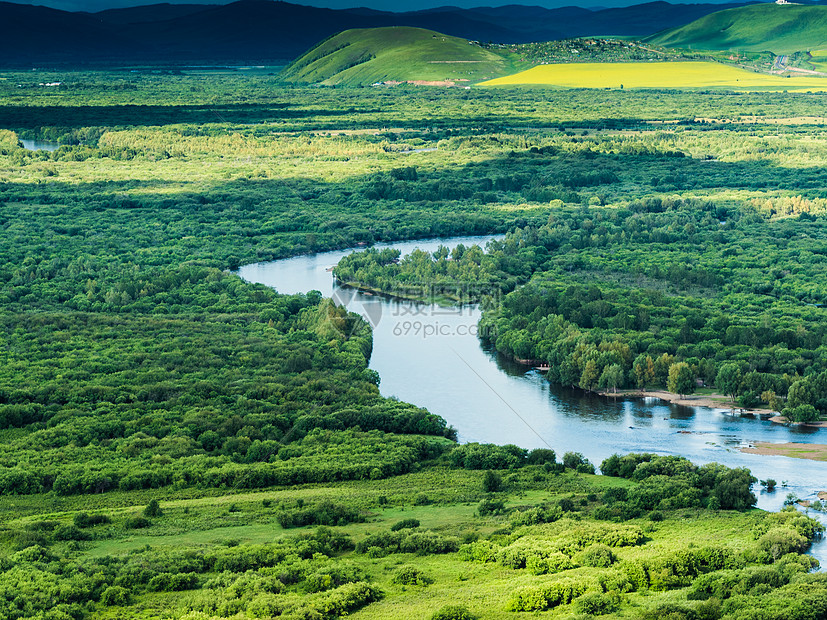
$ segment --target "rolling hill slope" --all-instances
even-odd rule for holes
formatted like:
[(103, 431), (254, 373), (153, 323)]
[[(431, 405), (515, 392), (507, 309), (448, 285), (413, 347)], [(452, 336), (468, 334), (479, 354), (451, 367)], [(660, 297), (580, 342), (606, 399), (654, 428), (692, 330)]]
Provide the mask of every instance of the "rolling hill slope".
[(650, 37), (645, 41), (661, 46), (707, 50), (769, 51), (778, 54), (783, 54), (827, 47), (827, 6), (759, 4), (750, 6), (725, 10), (708, 15), (684, 26), (669, 30)]
[(284, 70), (280, 77), (287, 81), (355, 86), (389, 81), (400, 82), (412, 81), (449, 82), (469, 84), (511, 73), (520, 69), (520, 63), (508, 55), (494, 53), (464, 40), (425, 29), (405, 27), (382, 28), (349, 30), (330, 38), (309, 51)]

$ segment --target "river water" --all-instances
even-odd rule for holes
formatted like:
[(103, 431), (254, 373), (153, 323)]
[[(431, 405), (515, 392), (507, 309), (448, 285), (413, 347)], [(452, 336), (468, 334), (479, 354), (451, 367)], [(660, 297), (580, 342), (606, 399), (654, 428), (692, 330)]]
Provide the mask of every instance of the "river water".
[[(525, 448), (552, 447), (560, 457), (566, 451), (579, 451), (597, 465), (613, 453), (650, 452), (683, 456), (698, 464), (717, 462), (730, 467), (748, 467), (758, 479), (774, 478), (780, 486), (772, 494), (755, 489), (760, 509), (779, 510), (790, 491), (803, 499), (815, 499), (816, 492), (827, 490), (827, 463), (776, 456), (762, 456), (743, 453), (737, 447), (758, 441), (777, 442), (827, 443), (827, 430), (790, 427), (755, 418), (731, 415), (728, 410), (672, 405), (656, 399), (611, 399), (549, 384), (541, 372), (519, 365), (486, 348), (475, 334), (481, 311), (476, 306), (448, 307), (386, 299), (335, 286), (329, 269), (352, 250), (343, 250), (243, 266), (238, 273), (245, 280), (268, 285), (285, 294), (316, 290), (347, 305), (348, 309), (363, 315), (375, 329), (371, 367), (381, 375), (380, 393), (427, 408), (458, 429), (461, 442), (513, 443)], [(453, 247), (461, 243), (483, 245), (493, 237), (462, 237), (443, 240), (423, 240), (374, 246), (398, 248), (405, 254), (416, 248), (433, 252), (440, 244)], [(827, 567), (827, 540), (814, 544), (812, 553)], [(825, 520), (822, 514), (810, 512), (812, 516)]]
[(61, 146), (56, 142), (37, 140), (30, 140), (22, 139), (20, 142), (24, 149), (36, 151), (38, 150), (55, 151)]

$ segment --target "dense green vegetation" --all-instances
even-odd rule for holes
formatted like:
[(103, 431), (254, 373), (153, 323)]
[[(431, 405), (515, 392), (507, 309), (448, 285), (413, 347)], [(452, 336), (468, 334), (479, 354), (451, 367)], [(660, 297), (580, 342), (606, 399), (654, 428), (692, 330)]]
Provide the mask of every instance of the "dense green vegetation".
[(770, 51), (777, 54), (787, 54), (800, 51), (817, 50), (827, 47), (827, 9), (821, 6), (779, 5), (772, 3), (759, 4), (716, 12), (701, 18), (689, 24), (659, 33), (645, 40), (665, 47), (698, 49), (705, 50)]
[[(825, 584), (802, 553), (818, 528), (794, 511), (771, 516), (753, 510), (750, 473), (646, 455), (607, 460), (602, 477), (582, 456), (508, 446), (456, 445), (447, 422), (414, 405), (383, 398), (368, 363), (372, 337), (365, 323), (312, 292), (288, 296), (242, 281), (231, 270), (244, 263), (380, 241), (441, 235), (509, 232), (485, 254), (475, 247), (403, 259), (371, 252), (343, 263), (338, 277), (383, 288), (428, 282), (444, 297), (491, 295), (485, 322), (498, 349), (518, 357), (577, 354), (591, 372), (621, 385), (637, 381), (636, 367), (668, 381), (670, 365), (731, 385), (737, 398), (770, 388), (790, 406), (823, 408), (823, 171), (827, 150), (817, 125), (774, 125), (777, 116), (817, 117), (822, 101), (806, 95), (652, 93), (542, 93), (285, 87), (271, 75), (35, 73), (0, 75), (0, 386), (0, 616), (7, 618), (237, 617), (496, 618), (559, 607), (555, 614), (698, 617), (802, 617), (822, 613)], [(25, 151), (19, 138), (53, 139), (63, 145), (53, 153)]]
[[(719, 370), (734, 366), (734, 387), (723, 390), (748, 407), (763, 402), (802, 421), (827, 407), (823, 252), (827, 241), (822, 198), (754, 198), (744, 201), (712, 196), (709, 187), (723, 181), (721, 164), (685, 157), (682, 150), (695, 140), (684, 135), (669, 142), (670, 150), (634, 155), (623, 154), (625, 139), (595, 137), (572, 144), (567, 138), (545, 139), (501, 162), (480, 168), (480, 176), (489, 175), (491, 188), (504, 190), (528, 200), (548, 200), (560, 204), (544, 225), (521, 227), (486, 249), (461, 247), (429, 254), (418, 251), (400, 260), (392, 250), (354, 254), (340, 263), (335, 272), (340, 281), (405, 295), (428, 282), (428, 291), (448, 298), (486, 301), (480, 333), (506, 355), (550, 364), (549, 376), (554, 382), (590, 389), (667, 386), (671, 365), (688, 363), (691, 393), (697, 379), (716, 386)], [(748, 172), (736, 182), (742, 192), (780, 182), (772, 174), (802, 174), (799, 170), (772, 169), (765, 178)], [(685, 199), (674, 195), (636, 199), (629, 180), (645, 178), (652, 187), (685, 192)], [(420, 183), (391, 179), (388, 191), (402, 196)], [(669, 161), (669, 177), (651, 176), (653, 161)], [(809, 172), (793, 184), (818, 183)], [(599, 187), (589, 196), (581, 187)]]

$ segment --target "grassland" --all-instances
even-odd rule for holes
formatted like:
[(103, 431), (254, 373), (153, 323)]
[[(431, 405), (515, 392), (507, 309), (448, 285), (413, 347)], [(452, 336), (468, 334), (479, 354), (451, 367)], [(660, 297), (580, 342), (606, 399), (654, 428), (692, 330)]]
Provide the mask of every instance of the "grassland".
[(780, 55), (812, 49), (820, 49), (827, 46), (827, 7), (794, 5), (757, 4), (713, 13), (684, 26), (649, 37), (647, 42), (668, 47), (709, 50), (770, 51)]
[(484, 82), (480, 86), (544, 86), (567, 89), (576, 88), (686, 89), (753, 91), (827, 92), (827, 81), (819, 78), (785, 78), (752, 72), (712, 62), (679, 62), (657, 63), (570, 63), (537, 66), (519, 73)]
[[(769, 529), (787, 525), (759, 511), (719, 512), (695, 508), (675, 510), (625, 520), (622, 525), (593, 517), (608, 497), (631, 490), (636, 484), (623, 479), (568, 472), (549, 472), (540, 467), (521, 472), (503, 473), (503, 487), (494, 494), (482, 493), (484, 472), (436, 468), (383, 481), (361, 481), (240, 493), (219, 498), (208, 496), (179, 499), (161, 497), (160, 512), (138, 531), (127, 523), (145, 512), (146, 497), (110, 495), (96, 499), (94, 511), (80, 506), (31, 516), (6, 509), (0, 512), (0, 528), (4, 540), (19, 545), (44, 529), (70, 531), (83, 515), (106, 517), (105, 523), (83, 528), (81, 540), (53, 543), (50, 552), (83, 572), (102, 567), (122, 566), (114, 588), (145, 579), (124, 603), (110, 602), (87, 606), (94, 618), (185, 618), (189, 620), (244, 619), (278, 616), (295, 619), (334, 618), (340, 614), (313, 615), (308, 609), (341, 589), (318, 578), (328, 575), (346, 580), (343, 588), (357, 578), (382, 593), (374, 601), (343, 614), (366, 620), (422, 620), (444, 606), (461, 606), (479, 620), (532, 618), (536, 612), (509, 610), (516, 590), (544, 589), (557, 582), (588, 585), (587, 597), (607, 598), (612, 617), (640, 618), (669, 606), (687, 610), (696, 605), (689, 597), (690, 576), (679, 574), (687, 558), (721, 557), (729, 569), (754, 563), (762, 555), (755, 540)], [(361, 522), (339, 524), (327, 531), (351, 543), (339, 552), (307, 554), (300, 542), (319, 535), (314, 527), (285, 529), (281, 524), (284, 512), (298, 506), (318, 506), (322, 502), (345, 502), (361, 511)], [(369, 537), (385, 536), (402, 520), (414, 521), (410, 535), (465, 544), (456, 552), (380, 552), (379, 547), (360, 548)], [(573, 565), (555, 574), (524, 566), (526, 557), (559, 546), (567, 548)], [(520, 523), (520, 515), (544, 506), (567, 507), (551, 522)], [(585, 601), (574, 600), (549, 610), (549, 618), (581, 617)], [(186, 586), (163, 590), (160, 585), (174, 565), (186, 576)], [(810, 560), (788, 558), (785, 570), (801, 576)], [(639, 536), (633, 541), (603, 544), (594, 541), (613, 534)], [(495, 514), (483, 514), (479, 498), (503, 503)], [(273, 564), (267, 553), (284, 548), (293, 550), (283, 561)], [(610, 549), (606, 563), (590, 561), (588, 551)], [(400, 580), (400, 574), (414, 567), (421, 579), (412, 583)], [(649, 585), (628, 581), (639, 571)], [(470, 556), (489, 549), (496, 557)], [(72, 611), (71, 605), (60, 603), (60, 612)], [(32, 565), (32, 580), (42, 577)], [(14, 561), (22, 565), (19, 552)]]
[(287, 81), (330, 85), (359, 86), (390, 82), (429, 82), (441, 85), (466, 85), (514, 72), (529, 65), (517, 60), (517, 56), (507, 51), (490, 51), (466, 40), (419, 28), (399, 27), (393, 28), (355, 29), (343, 32), (323, 42), (298, 59), (283, 71), (280, 77)]

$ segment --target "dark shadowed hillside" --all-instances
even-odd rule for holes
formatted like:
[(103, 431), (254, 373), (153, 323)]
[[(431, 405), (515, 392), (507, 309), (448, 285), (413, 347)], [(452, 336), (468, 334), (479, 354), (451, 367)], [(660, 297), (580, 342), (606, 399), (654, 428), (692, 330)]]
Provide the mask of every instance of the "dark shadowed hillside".
[(675, 4), (656, 2), (624, 8), (593, 11), (576, 7), (553, 9), (526, 6), (486, 7), (467, 9), (451, 7), (403, 13), (382, 12), (363, 8), (340, 10), (324, 9), (268, 0), (241, 0), (224, 6), (162, 4), (105, 11), (95, 14), (73, 13), (40, 7), (0, 3), (0, 21), (5, 27), (0, 43), (0, 65), (19, 66), (67, 62), (140, 62), (145, 63), (236, 62), (285, 63), (293, 60), (326, 38), (347, 29), (395, 26), (424, 28), (471, 40), (513, 43), (555, 40), (577, 36), (598, 35), (643, 36), (685, 24), (722, 8), (743, 5)]

